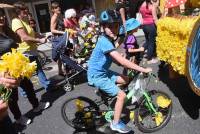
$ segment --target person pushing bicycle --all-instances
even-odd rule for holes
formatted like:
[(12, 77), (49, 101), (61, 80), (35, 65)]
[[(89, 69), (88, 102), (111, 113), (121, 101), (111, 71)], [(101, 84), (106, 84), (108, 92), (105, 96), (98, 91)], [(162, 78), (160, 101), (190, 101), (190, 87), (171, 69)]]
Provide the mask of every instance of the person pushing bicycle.
[(116, 40), (119, 30), (120, 19), (119, 18), (117, 14), (114, 10), (105, 10), (107, 11), (103, 11), (100, 15), (100, 24), (103, 30), (102, 34), (99, 36), (98, 40), (89, 60), (88, 65), (87, 77), (88, 79), (88, 84), (96, 87), (103, 91), (112, 96), (117, 96), (117, 100), (115, 104), (114, 118), (110, 125), (110, 128), (115, 131), (117, 131), (121, 133), (127, 133), (131, 131), (131, 128), (124, 124), (120, 119), (121, 114), (126, 96), (126, 93), (120, 89), (117, 85), (118, 84), (127, 84), (129, 81), (129, 77), (122, 74), (119, 74), (110, 70), (109, 69), (113, 60), (119, 63), (126, 68), (132, 69), (141, 72), (147, 73), (152, 71), (152, 69), (150, 68), (145, 68), (141, 67), (134, 63), (122, 57), (120, 53), (116, 51), (114, 43), (115, 39)]

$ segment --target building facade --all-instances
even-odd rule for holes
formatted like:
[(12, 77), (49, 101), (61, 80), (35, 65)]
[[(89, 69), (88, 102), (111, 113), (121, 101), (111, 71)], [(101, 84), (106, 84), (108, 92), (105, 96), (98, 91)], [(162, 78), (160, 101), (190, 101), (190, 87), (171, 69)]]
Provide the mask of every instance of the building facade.
[[(51, 15), (50, 6), (52, 1), (55, 1), (53, 0), (21, 0), (24, 1), (29, 10), (32, 15), (33, 19), (35, 19), (36, 23), (36, 28), (37, 32), (44, 33), (49, 32), (50, 30), (50, 21)], [(75, 8), (77, 9), (84, 6), (91, 6), (94, 10), (96, 15), (98, 16), (99, 13), (103, 10), (110, 8), (112, 8), (114, 4), (114, 0), (58, 0), (56, 1), (60, 3), (63, 13), (66, 9), (71, 8)], [(9, 25), (10, 24), (13, 17), (13, 10), (10, 8), (4, 8)], [(19, 0), (2, 0), (3, 4), (4, 3), (12, 4)]]

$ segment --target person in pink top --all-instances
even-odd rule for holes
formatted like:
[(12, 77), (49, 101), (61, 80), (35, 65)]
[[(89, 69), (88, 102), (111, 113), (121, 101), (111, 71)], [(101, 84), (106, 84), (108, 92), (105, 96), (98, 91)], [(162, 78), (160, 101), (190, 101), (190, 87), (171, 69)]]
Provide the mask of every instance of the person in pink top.
[(145, 50), (147, 50), (147, 63), (149, 64), (156, 63), (157, 61), (157, 59), (155, 59), (156, 53), (156, 21), (158, 20), (157, 16), (156, 9), (158, 5), (158, 1), (149, 0), (145, 0), (141, 6), (139, 10), (140, 13), (142, 17), (141, 21), (142, 25), (142, 29), (143, 29), (145, 35), (146, 41), (144, 45)]

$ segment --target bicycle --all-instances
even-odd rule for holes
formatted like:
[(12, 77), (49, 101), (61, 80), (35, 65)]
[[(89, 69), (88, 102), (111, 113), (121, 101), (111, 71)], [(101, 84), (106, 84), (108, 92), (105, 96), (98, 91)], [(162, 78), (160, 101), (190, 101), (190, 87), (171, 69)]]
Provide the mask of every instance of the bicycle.
[[(136, 74), (134, 79), (129, 83), (127, 97), (125, 103), (125, 108), (129, 107), (130, 115), (132, 117), (134, 113), (134, 121), (139, 130), (143, 132), (149, 133), (157, 131), (166, 126), (170, 119), (172, 114), (172, 102), (169, 96), (165, 93), (161, 91), (155, 90), (149, 91), (146, 89), (150, 81), (153, 77), (158, 82), (157, 77), (153, 74), (148, 74), (146, 78), (142, 73)], [(62, 116), (65, 122), (70, 126), (76, 129), (81, 130), (87, 130), (96, 127), (96, 121), (104, 119), (108, 122), (112, 122), (114, 112), (111, 107), (111, 102), (117, 97), (111, 97), (107, 95), (104, 91), (98, 90), (97, 94), (100, 95), (101, 99), (100, 101), (94, 101), (86, 97), (82, 96), (75, 97), (67, 100), (63, 103), (61, 110)], [(103, 104), (107, 107), (104, 111), (100, 108)], [(132, 101), (128, 106), (128, 102)]]

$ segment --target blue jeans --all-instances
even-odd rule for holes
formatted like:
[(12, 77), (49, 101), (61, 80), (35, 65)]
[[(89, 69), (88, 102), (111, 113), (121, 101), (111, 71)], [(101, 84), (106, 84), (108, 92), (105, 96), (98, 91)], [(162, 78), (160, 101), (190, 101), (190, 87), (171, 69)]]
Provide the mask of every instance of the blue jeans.
[(0, 130), (1, 134), (17, 134), (17, 132), (16, 132), (11, 120), (9, 116), (7, 116), (3, 118), (4, 119), (0, 121)]
[(49, 91), (51, 87), (51, 82), (47, 79), (45, 74), (39, 61), (37, 56), (32, 56), (34, 55), (30, 56), (29, 57), (30, 61), (33, 62), (31, 61), (36, 61), (37, 65), (37, 67), (36, 72), (39, 79), (40, 83), (42, 86), (43, 87), (44, 87), (46, 91)]
[(60, 57), (61, 49), (63, 49), (66, 44), (67, 46), (66, 42), (67, 36), (67, 32), (64, 32), (66, 33), (60, 36), (57, 36), (52, 39), (52, 59), (56, 62)]
[(147, 59), (150, 60), (155, 56), (156, 56), (156, 38), (157, 34), (156, 31), (157, 33), (156, 25), (154, 24), (149, 24), (147, 25), (143, 25), (142, 28), (145, 35), (146, 43), (145, 41), (144, 47), (146, 51), (147, 49)]

